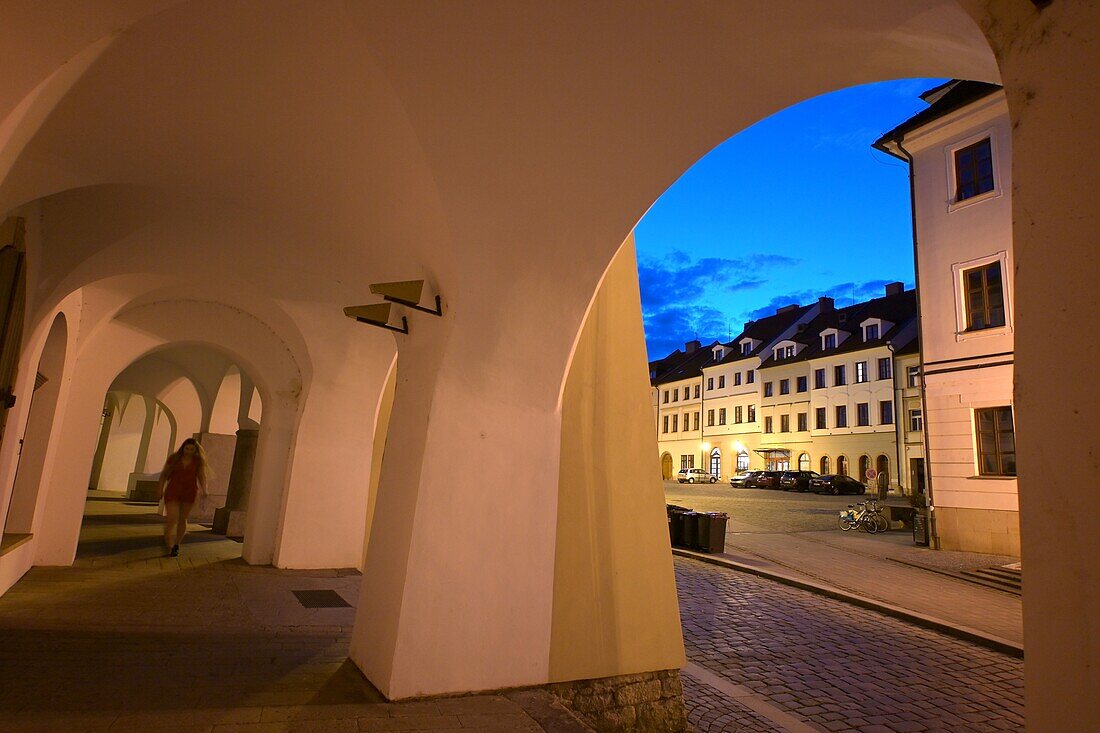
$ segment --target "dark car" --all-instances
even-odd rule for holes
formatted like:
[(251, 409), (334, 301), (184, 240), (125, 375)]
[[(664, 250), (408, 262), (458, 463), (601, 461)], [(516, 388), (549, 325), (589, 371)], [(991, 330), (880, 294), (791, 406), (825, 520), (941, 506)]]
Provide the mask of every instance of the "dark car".
[(779, 485), (782, 489), (789, 491), (806, 492), (810, 491), (810, 479), (820, 476), (816, 472), (808, 471), (788, 471), (781, 474)]
[(752, 483), (748, 483), (761, 471), (743, 471), (731, 476), (729, 480), (731, 487), (750, 487)]
[(779, 480), (782, 472), (778, 471), (762, 471), (753, 481), (750, 485), (756, 488), (775, 489), (780, 489)]
[(809, 489), (816, 493), (830, 493), (836, 495), (844, 493), (861, 494), (866, 493), (867, 487), (857, 480), (846, 475), (825, 475), (811, 478), (809, 482)]

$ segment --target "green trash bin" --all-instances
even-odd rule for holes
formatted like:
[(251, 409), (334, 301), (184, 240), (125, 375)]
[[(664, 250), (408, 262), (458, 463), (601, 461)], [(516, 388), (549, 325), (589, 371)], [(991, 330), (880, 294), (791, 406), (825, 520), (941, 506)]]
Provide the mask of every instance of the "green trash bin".
[(720, 512), (711, 512), (704, 514), (700, 514), (698, 519), (699, 529), (696, 547), (700, 551), (709, 553), (724, 552), (726, 526), (728, 521), (728, 515)]

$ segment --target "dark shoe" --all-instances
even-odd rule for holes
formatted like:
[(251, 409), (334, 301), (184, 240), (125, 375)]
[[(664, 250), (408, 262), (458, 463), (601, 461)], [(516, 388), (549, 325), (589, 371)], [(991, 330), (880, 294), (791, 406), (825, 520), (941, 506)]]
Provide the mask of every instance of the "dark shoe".
[(170, 557), (174, 557), (178, 556), (179, 552), (179, 545), (173, 545), (170, 552)]

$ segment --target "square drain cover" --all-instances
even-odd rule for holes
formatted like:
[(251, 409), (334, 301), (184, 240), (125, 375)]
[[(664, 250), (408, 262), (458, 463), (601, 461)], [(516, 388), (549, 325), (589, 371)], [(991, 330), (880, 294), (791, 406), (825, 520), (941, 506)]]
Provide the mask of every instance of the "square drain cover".
[(292, 591), (301, 605), (306, 608), (333, 608), (350, 607), (350, 604), (345, 601), (336, 591), (328, 589), (321, 590), (298, 590)]

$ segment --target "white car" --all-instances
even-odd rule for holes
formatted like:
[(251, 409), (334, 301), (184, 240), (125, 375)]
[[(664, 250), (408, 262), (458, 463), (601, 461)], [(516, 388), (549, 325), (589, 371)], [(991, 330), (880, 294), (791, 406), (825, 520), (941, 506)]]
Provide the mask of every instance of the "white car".
[(688, 469), (683, 469), (677, 473), (676, 479), (680, 483), (714, 483), (719, 479), (702, 468), (692, 468)]

